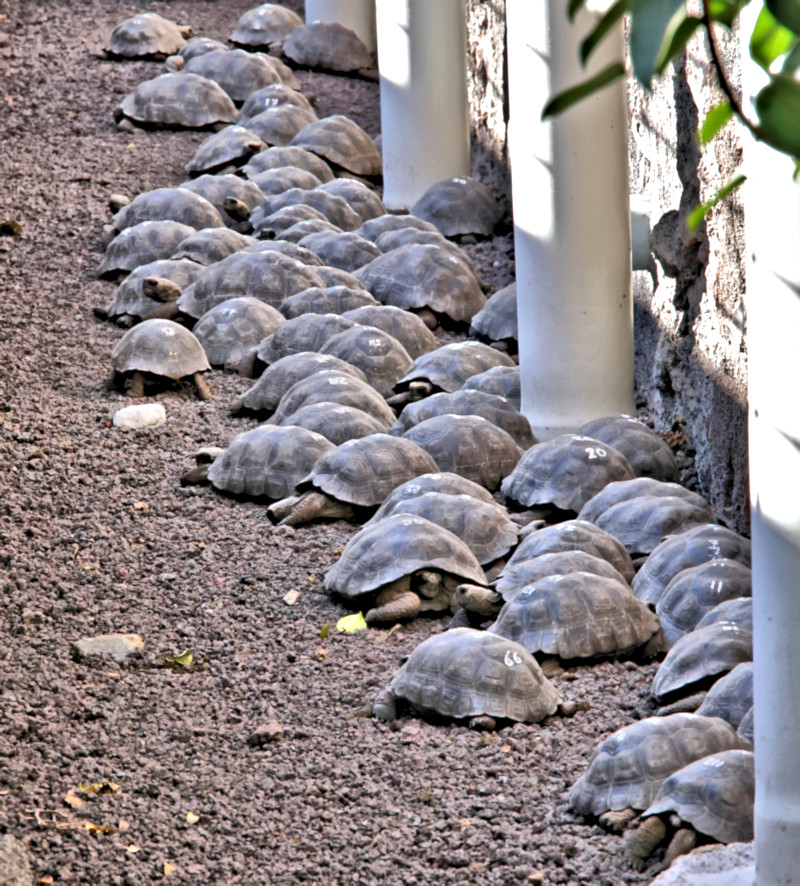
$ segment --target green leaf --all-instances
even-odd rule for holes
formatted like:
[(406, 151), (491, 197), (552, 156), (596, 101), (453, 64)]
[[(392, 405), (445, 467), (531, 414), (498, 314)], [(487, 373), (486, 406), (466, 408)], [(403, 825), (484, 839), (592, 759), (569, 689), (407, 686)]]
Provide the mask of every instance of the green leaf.
[(319, 639), (324, 639), (328, 636), (331, 626), (331, 622), (329, 621), (324, 624), (320, 630), (319, 635)]
[(749, 48), (752, 59), (763, 68), (768, 71), (772, 63), (791, 48), (796, 39), (795, 35), (776, 20), (766, 7), (762, 9), (758, 16), (751, 35)]
[(367, 624), (361, 612), (341, 617), (337, 622), (336, 627), (339, 632), (354, 633), (359, 630), (367, 629)]
[(667, 42), (662, 46), (662, 50), (657, 60), (656, 74), (661, 75), (669, 63), (681, 54), (694, 33), (703, 23), (702, 19), (694, 16), (684, 15), (681, 20), (675, 19), (667, 33)]
[(800, 40), (793, 47), (787, 55), (781, 69), (782, 73), (789, 74), (793, 74), (800, 66)]
[(557, 115), (582, 99), (598, 91), (615, 80), (625, 75), (625, 68), (623, 62), (616, 62), (611, 64), (594, 76), (580, 84), (556, 94), (547, 102), (540, 117), (544, 119), (549, 116)]
[(659, 61), (672, 43), (672, 35), (686, 17), (685, 0), (634, 0), (631, 10), (631, 22), (629, 43), (633, 72), (637, 79), (648, 88), (659, 66)]
[(736, 18), (741, 10), (750, 0), (710, 0), (708, 5), (710, 18), (714, 21), (726, 26), (732, 28)]
[(758, 93), (755, 100), (755, 105), (759, 118), (761, 131), (770, 139), (773, 146), (795, 157), (800, 157), (800, 89), (800, 84), (790, 76), (784, 74), (772, 75), (771, 82)]
[(568, 9), (567, 13), (569, 21), (573, 21), (575, 16), (580, 9), (584, 6), (585, 0), (569, 0)]
[(800, 35), (800, 4), (795, 0), (765, 0), (766, 7), (778, 22), (798, 35)]
[(169, 664), (175, 664), (183, 667), (187, 667), (191, 666), (193, 660), (193, 656), (190, 650), (187, 647), (183, 652), (176, 656), (172, 657), (165, 657), (165, 662)]
[(743, 175), (737, 175), (724, 184), (713, 197), (696, 207), (688, 216), (686, 222), (686, 226), (690, 233), (694, 234), (700, 224), (708, 213), (720, 202), (727, 197), (730, 193), (741, 185), (747, 178)]
[(585, 64), (592, 52), (602, 40), (615, 26), (630, 8), (634, 0), (617, 0), (611, 6), (601, 17), (593, 29), (581, 44), (580, 51), (581, 62)]
[(708, 144), (733, 115), (733, 111), (729, 101), (725, 101), (709, 109), (702, 124), (698, 130), (697, 136), (698, 142), (702, 146)]

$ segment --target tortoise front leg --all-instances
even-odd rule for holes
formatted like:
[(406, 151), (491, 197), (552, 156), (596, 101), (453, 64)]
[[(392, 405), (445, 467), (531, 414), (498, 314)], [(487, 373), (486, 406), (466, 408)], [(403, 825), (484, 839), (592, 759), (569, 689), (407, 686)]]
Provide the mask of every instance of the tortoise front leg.
[(647, 864), (647, 860), (655, 849), (665, 838), (667, 831), (666, 825), (658, 815), (652, 815), (642, 821), (641, 825), (635, 830), (630, 832), (626, 838), (624, 848), (625, 858), (634, 870), (643, 871)]
[(144, 389), (144, 374), (136, 369), (131, 375), (129, 387), (127, 391), (127, 395), (132, 398), (140, 398), (145, 396)]
[(192, 378), (196, 388), (198, 398), (204, 401), (209, 400), (213, 397), (211, 390), (200, 371), (194, 373)]
[(375, 607), (367, 611), (365, 618), (367, 624), (372, 624), (395, 621), (402, 619), (414, 619), (420, 611), (420, 596), (409, 589), (409, 578), (405, 576), (386, 586), (377, 594)]

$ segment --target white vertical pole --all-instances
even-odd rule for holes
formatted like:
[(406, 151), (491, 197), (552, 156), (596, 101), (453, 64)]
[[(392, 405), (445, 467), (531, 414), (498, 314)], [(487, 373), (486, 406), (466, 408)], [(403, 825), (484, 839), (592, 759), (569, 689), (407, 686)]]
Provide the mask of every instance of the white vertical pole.
[(570, 25), (564, 0), (506, 0), (510, 103), (509, 148), (511, 167), (523, 412), (540, 440), (571, 431), (593, 418), (633, 410), (633, 324), (626, 94), (624, 80), (617, 81), (554, 118), (541, 122), (540, 113), (550, 96), (584, 80), (608, 64), (623, 58), (623, 39), (621, 26), (596, 49), (585, 69), (579, 64), (579, 44), (597, 18), (584, 8)]
[[(800, 672), (797, 642), (800, 625), (800, 407), (797, 400), (800, 387), (800, 188), (792, 179), (794, 161), (762, 144), (748, 141), (744, 152), (747, 181), (744, 186), (747, 253), (747, 335), (749, 378), (749, 444), (753, 557), (755, 742), (756, 754), (755, 851), (757, 886), (783, 886), (800, 880)], [(747, 45), (741, 46), (743, 94), (751, 98), (766, 82), (766, 75), (750, 59)], [(751, 35), (757, 9), (745, 8), (741, 15), (741, 35)], [(750, 101), (745, 100), (745, 112), (756, 119)]]
[(466, 28), (464, 0), (379, 0), (376, 4), (380, 85), (384, 202), (388, 209), (408, 210), (432, 184), (450, 177), (470, 174), (469, 117), (466, 84)]
[(375, 0), (305, 0), (305, 20), (309, 23), (313, 21), (336, 22), (343, 25), (356, 33), (364, 43), (370, 52), (374, 52), (377, 47), (375, 19)]

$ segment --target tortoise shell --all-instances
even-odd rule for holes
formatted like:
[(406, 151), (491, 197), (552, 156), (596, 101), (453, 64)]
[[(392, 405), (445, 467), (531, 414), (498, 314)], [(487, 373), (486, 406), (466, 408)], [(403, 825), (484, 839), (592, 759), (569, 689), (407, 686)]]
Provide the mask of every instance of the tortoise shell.
[(518, 543), (519, 527), (510, 520), (505, 510), (494, 502), (485, 502), (466, 494), (455, 494), (429, 490), (413, 497), (396, 497), (389, 505), (384, 501), (379, 510), (366, 525), (371, 525), (398, 512), (424, 518), (450, 531), (463, 541), (483, 567), (505, 556)]
[(156, 277), (168, 279), (182, 289), (191, 284), (204, 270), (203, 265), (184, 259), (163, 259), (137, 266), (119, 285), (115, 295), (106, 310), (108, 317), (112, 319), (125, 315), (141, 319), (160, 306), (161, 302), (144, 294), (143, 283), (146, 277)]
[(708, 523), (692, 527), (676, 535), (666, 539), (653, 550), (637, 574), (632, 586), (635, 594), (646, 602), (656, 604), (670, 580), (682, 570), (710, 560), (724, 558), (733, 559), (749, 567), (751, 563), (751, 542), (747, 539), (724, 526)]
[[(328, 591), (351, 599), (376, 592), (384, 586), (422, 569), (435, 571), (481, 585), (486, 585), (485, 574), (469, 548), (455, 535), (442, 527), (423, 518), (400, 513), (388, 517), (376, 524), (360, 529), (348, 542), (339, 559), (328, 571), (325, 578), (325, 587)], [(343, 445), (354, 447), (370, 437)]]
[(646, 718), (632, 723), (616, 731), (597, 746), (592, 754), (586, 771), (577, 781), (570, 792), (569, 805), (577, 814), (598, 816), (607, 811), (619, 811), (630, 807), (643, 811), (653, 802), (663, 781), (673, 773), (689, 763), (713, 753), (749, 747), (723, 719), (686, 713), (677, 713), (667, 716)]
[(364, 380), (354, 376), (352, 372), (332, 369), (320, 371), (299, 380), (284, 393), (272, 417), (273, 422), (278, 423), (307, 404), (322, 401), (333, 402), (358, 408), (378, 419), (386, 428), (392, 422), (394, 414), (382, 396)]
[(679, 691), (686, 692), (691, 687), (714, 676), (719, 676), (744, 661), (752, 661), (752, 628), (724, 622), (719, 622), (703, 627), (699, 627), (679, 638), (673, 645), (662, 662), (654, 678), (650, 693), (656, 698), (663, 698)]
[(288, 146), (292, 140), (304, 127), (318, 119), (315, 112), (290, 103), (285, 103), (276, 107), (267, 109), (248, 119), (247, 126), (254, 132), (269, 146)]
[(297, 485), (298, 493), (316, 489), (339, 501), (363, 507), (377, 507), (396, 486), (418, 475), (437, 470), (432, 458), (412, 442), (380, 433), (345, 442), (317, 461), (309, 475)]
[(698, 832), (722, 843), (747, 842), (753, 840), (755, 785), (754, 755), (750, 750), (732, 749), (727, 751), (710, 754), (683, 767), (668, 777), (662, 784), (654, 800), (644, 812), (643, 817), (675, 812), (682, 822), (688, 823)]
[(336, 446), (350, 440), (378, 433), (385, 433), (386, 427), (382, 421), (358, 408), (330, 401), (319, 401), (312, 403), (307, 403), (281, 421), (280, 425), (293, 425), (303, 427), (323, 435)]
[(319, 457), (333, 449), (333, 444), (320, 434), (300, 427), (263, 425), (235, 436), (225, 451), (209, 466), (208, 477), (213, 486), (222, 491), (248, 498), (264, 498), (277, 500), (291, 494), (299, 480), (310, 471)]
[(396, 510), (399, 503), (415, 498), (428, 492), (460, 496), (466, 495), (480, 502), (494, 505), (498, 507), (491, 494), (483, 487), (466, 478), (451, 472), (436, 472), (418, 476), (396, 487), (386, 498), (368, 523), (374, 523)]
[(382, 160), (371, 137), (354, 121), (343, 115), (333, 115), (311, 123), (299, 132), (291, 142), (292, 146), (303, 148), (322, 157), (327, 161), (352, 173), (362, 176), (379, 176), (382, 172)]
[(266, 170), (251, 177), (250, 181), (258, 187), (266, 197), (280, 194), (291, 188), (311, 189), (316, 187), (321, 182), (315, 175), (307, 170), (298, 167), (286, 166)]
[(215, 206), (202, 196), (188, 189), (178, 188), (158, 188), (138, 194), (134, 199), (115, 214), (112, 223), (116, 230), (120, 231), (145, 221), (174, 221), (198, 230), (208, 228), (222, 227), (224, 222)]
[(633, 479), (633, 471), (624, 455), (617, 450), (592, 438), (571, 434), (565, 434), (535, 445), (526, 451), (513, 473), (503, 483), (502, 490), (506, 498), (524, 507), (551, 504), (561, 509), (577, 512), (608, 483), (617, 480)]
[(484, 715), (523, 722), (538, 722), (556, 711), (562, 700), (533, 657), (517, 644), (472, 628), (455, 628), (429, 638), (416, 647), (392, 680), (390, 690), (396, 697), (405, 699), (417, 709), (457, 719)]
[(251, 215), (251, 222), (254, 228), (259, 228), (266, 219), (278, 210), (286, 206), (297, 204), (304, 204), (316, 209), (330, 222), (342, 230), (353, 231), (360, 226), (360, 218), (344, 199), (328, 193), (317, 188), (307, 190), (300, 188), (291, 188), (283, 193), (265, 199), (259, 210)]
[(376, 246), (384, 253), (412, 244), (433, 245), (452, 255), (466, 265), (478, 280), (478, 275), (474, 263), (468, 254), (458, 245), (448, 240), (436, 230), (431, 231), (406, 226), (380, 234), (374, 241)]
[(647, 606), (636, 598), (625, 581), (587, 572), (579, 571), (544, 577), (523, 588), (504, 604), (490, 631), (518, 642), (533, 654), (542, 653), (568, 660), (627, 654), (648, 642), (660, 628), (659, 621)]
[(343, 197), (362, 219), (362, 223), (370, 219), (381, 217), (386, 213), (386, 209), (381, 199), (375, 191), (362, 182), (348, 177), (340, 177), (323, 184), (320, 189), (335, 196)]
[(216, 82), (229, 96), (234, 103), (242, 104), (251, 93), (266, 86), (283, 82), (272, 61), (266, 56), (241, 49), (211, 51), (190, 59), (184, 66), (183, 75), (194, 74)]
[(633, 581), (635, 573), (634, 565), (629, 553), (618, 539), (591, 523), (579, 520), (569, 520), (533, 531), (524, 536), (519, 546), (507, 564), (507, 568), (519, 562), (537, 557), (543, 554), (579, 550), (606, 560), (620, 572), (629, 584)]
[(446, 238), (469, 234), (490, 236), (503, 215), (502, 208), (490, 190), (480, 182), (472, 178), (464, 176), (457, 176), (432, 184), (413, 206), (410, 213), (435, 225)]
[(258, 115), (264, 111), (286, 104), (293, 104), (307, 111), (313, 111), (311, 104), (303, 94), (282, 83), (268, 85), (251, 93), (240, 108), (237, 123), (246, 126), (249, 119)]
[(301, 66), (329, 71), (349, 72), (372, 68), (373, 60), (366, 46), (354, 31), (337, 22), (315, 21), (295, 28), (283, 41), (282, 51), (290, 60)]
[(367, 290), (361, 290), (362, 294), (371, 299), (360, 306), (355, 306), (342, 312), (343, 316), (360, 324), (376, 327), (391, 335), (403, 344), (410, 357), (415, 360), (423, 354), (435, 349), (438, 345), (438, 341), (422, 319), (415, 314), (396, 307), (379, 304)]
[(281, 239), (274, 240), (258, 240), (253, 244), (245, 248), (245, 252), (257, 253), (278, 252), (312, 268), (316, 274), (318, 268), (322, 267), (322, 262), (314, 253), (296, 243)]
[(246, 176), (251, 177), (267, 170), (285, 166), (294, 166), (311, 172), (322, 182), (334, 180), (334, 174), (329, 165), (317, 154), (299, 147), (281, 146), (275, 146), (264, 151), (255, 156), (243, 167), (243, 171)]
[(647, 477), (637, 477), (631, 480), (615, 481), (608, 484), (581, 509), (580, 518), (592, 522), (597, 522), (606, 511), (620, 503), (627, 502), (640, 497), (678, 497), (691, 504), (699, 510), (705, 510), (709, 516), (705, 522), (714, 522), (712, 509), (709, 503), (700, 495), (678, 484)]
[(231, 125), (209, 136), (200, 144), (192, 157), (183, 169), (190, 175), (197, 175), (205, 173), (214, 173), (232, 166), (241, 167), (251, 156), (267, 148), (266, 143), (253, 131), (240, 125)]
[(227, 369), (237, 370), (239, 364), (262, 339), (273, 332), (285, 319), (276, 309), (253, 297), (235, 297), (222, 302), (204, 314), (192, 329), (202, 345), (212, 366), (223, 366)]
[(737, 730), (737, 734), (745, 741), (751, 744), (754, 742), (754, 709), (752, 705), (742, 719)]
[(201, 229), (183, 240), (178, 246), (172, 256), (173, 260), (186, 259), (203, 266), (211, 265), (253, 244), (255, 239), (226, 227)]
[(170, 20), (155, 13), (140, 13), (122, 21), (113, 30), (105, 51), (110, 58), (150, 58), (160, 60), (181, 50), (187, 42), (185, 38), (191, 34), (191, 28), (182, 28)]
[(424, 381), (430, 383), (435, 390), (451, 393), (461, 388), (470, 377), (491, 367), (504, 366), (512, 367), (514, 364), (510, 357), (484, 344), (471, 341), (464, 341), (444, 345), (417, 358), (412, 367), (396, 387), (397, 392), (405, 391), (413, 381)]
[(645, 424), (630, 416), (622, 414), (603, 417), (590, 421), (579, 429), (578, 433), (593, 437), (618, 449), (627, 457), (637, 477), (648, 477), (667, 482), (677, 482), (680, 478), (680, 472), (674, 454), (663, 438)]
[(470, 336), (483, 339), (490, 342), (498, 342), (508, 340), (517, 341), (518, 335), (517, 303), (516, 296), (516, 283), (511, 283), (494, 293), (488, 298), (485, 306), (473, 317), (469, 332)]
[(732, 559), (723, 558), (708, 561), (681, 571), (674, 576), (665, 588), (656, 605), (656, 611), (662, 622), (665, 642), (669, 648), (681, 636), (694, 629), (705, 614), (723, 601), (751, 595), (752, 589), (752, 573), (750, 568)]
[(253, 49), (269, 49), (272, 45), (280, 43), (297, 28), (303, 25), (303, 19), (291, 10), (279, 4), (265, 3), (248, 10), (239, 17), (236, 26), (229, 39), (233, 44)]
[(365, 382), (365, 377), (361, 371), (334, 357), (310, 352), (302, 352), (284, 357), (269, 366), (250, 389), (234, 405), (231, 410), (235, 412), (245, 411), (261, 415), (267, 415), (274, 412), (284, 394), (296, 383), (318, 372), (325, 370), (336, 370), (344, 374), (349, 374)]
[(178, 128), (201, 129), (235, 122), (237, 114), (235, 105), (226, 92), (215, 82), (197, 74), (180, 72), (164, 74), (138, 84), (134, 92), (126, 96), (115, 111), (115, 119), (127, 118), (139, 125), (160, 128)]
[(473, 272), (457, 258), (440, 246), (421, 244), (409, 244), (379, 256), (358, 270), (355, 275), (380, 302), (406, 309), (428, 309), (438, 315), (443, 315), (458, 323), (467, 323), (486, 303), (478, 281)]
[(267, 366), (290, 354), (308, 351), (321, 351), (326, 342), (338, 333), (357, 326), (358, 325), (335, 314), (315, 314), (307, 313), (286, 321), (260, 343), (257, 352), (258, 359)]
[(144, 321), (128, 330), (117, 343), (111, 352), (111, 360), (114, 370), (119, 373), (138, 371), (176, 380), (211, 368), (200, 343), (189, 330), (170, 320), (153, 319)]
[(421, 422), (405, 432), (402, 438), (413, 441), (431, 455), (440, 471), (458, 473), (491, 490), (496, 490), (514, 468), (522, 455), (522, 451), (508, 433), (480, 416), (447, 414), (433, 417)]
[(531, 430), (528, 420), (508, 401), (501, 397), (483, 392), (461, 388), (453, 393), (441, 392), (408, 404), (390, 430), (392, 434), (401, 435), (421, 422), (433, 417), (446, 414), (465, 415), (478, 415), (500, 428), (510, 435), (518, 446), (524, 451), (537, 442)]
[(225, 50), (229, 48), (223, 43), (212, 38), (201, 36), (196, 36), (187, 40), (185, 44), (176, 54), (180, 61), (173, 67), (170, 66), (170, 61), (175, 61), (167, 59), (167, 68), (173, 73), (182, 69), (189, 60), (206, 52), (217, 50)]
[[(361, 369), (369, 382), (383, 397), (390, 395), (394, 385), (412, 363), (412, 359), (399, 341), (389, 334), (375, 327), (354, 324), (353, 326), (329, 337), (319, 349), (321, 353), (332, 354)], [(339, 318), (349, 323), (354, 322), (343, 317)]]
[(383, 234), (408, 228), (430, 232), (434, 234), (439, 233), (435, 226), (412, 215), (397, 215), (389, 213), (364, 221), (358, 232), (363, 237), (374, 242)]
[(229, 298), (242, 295), (252, 296), (277, 308), (285, 298), (308, 287), (321, 285), (321, 281), (312, 270), (301, 263), (278, 252), (263, 252), (255, 253), (240, 251), (208, 267), (204, 274), (183, 292), (178, 301), (179, 310), (191, 317), (198, 318), (217, 304)]
[(753, 602), (751, 596), (730, 599), (719, 603), (705, 614), (697, 624), (696, 629), (719, 623), (731, 624), (752, 631), (753, 625)]
[(307, 235), (299, 243), (317, 254), (326, 265), (336, 267), (351, 272), (363, 266), (382, 254), (380, 250), (371, 242), (361, 237), (354, 232), (343, 231), (339, 232), (323, 231)]
[(521, 406), (520, 372), (518, 365), (501, 365), (492, 367), (469, 378), (465, 381), (462, 387), (469, 390), (478, 390), (504, 397), (519, 410)]
[[(297, 222), (290, 227), (283, 230), (281, 234), (281, 238), (298, 243), (305, 238), (313, 234), (320, 233), (338, 234), (343, 232), (343, 230), (324, 217), (320, 219), (313, 218)], [(257, 229), (259, 236), (264, 236), (263, 228), (259, 225)]]
[(142, 265), (159, 260), (170, 258), (183, 240), (195, 233), (195, 228), (179, 222), (166, 220), (162, 221), (155, 220), (142, 222), (125, 228), (107, 246), (104, 258), (97, 272), (99, 278), (113, 279)]
[(225, 209), (225, 199), (234, 198), (246, 204), (252, 211), (263, 202), (264, 198), (263, 192), (254, 184), (234, 174), (203, 174), (182, 183), (180, 187), (197, 193), (204, 197), (217, 208), (225, 224), (232, 229), (245, 233), (249, 232), (250, 226), (249, 221), (242, 221), (231, 216)]
[(570, 550), (543, 554), (527, 559), (517, 559), (507, 564), (494, 583), (494, 588), (506, 602), (511, 600), (524, 588), (546, 577), (577, 572), (589, 573), (628, 584), (621, 572), (607, 560), (580, 550)]
[(356, 289), (361, 289), (367, 291), (359, 281), (350, 273), (341, 269), (323, 265), (318, 270), (318, 275), (324, 280), (324, 285), (329, 287), (339, 285), (345, 286)]
[(697, 711), (699, 715), (720, 717), (730, 723), (734, 728), (738, 728), (742, 720), (753, 704), (753, 662), (742, 662), (717, 680), (709, 690)]
[(312, 287), (288, 298), (283, 302), (280, 308), (281, 312), (288, 320), (306, 313), (332, 313), (341, 315), (361, 325), (370, 325), (356, 317), (347, 316), (348, 312), (357, 307), (377, 305), (375, 300), (368, 291), (361, 289), (355, 289), (345, 286), (330, 286), (326, 287)]

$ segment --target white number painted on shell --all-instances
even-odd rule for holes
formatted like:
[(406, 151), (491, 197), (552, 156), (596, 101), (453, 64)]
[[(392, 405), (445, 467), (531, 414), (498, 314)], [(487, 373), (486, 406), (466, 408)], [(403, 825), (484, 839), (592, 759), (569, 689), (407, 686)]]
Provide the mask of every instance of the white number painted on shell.
[(522, 659), (518, 652), (509, 649), (505, 651), (504, 661), (505, 665), (510, 668), (523, 663)]
[(607, 451), (605, 449), (598, 447), (586, 447), (584, 452), (588, 453), (588, 457), (590, 460), (604, 457), (607, 455)]

